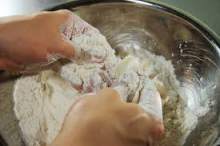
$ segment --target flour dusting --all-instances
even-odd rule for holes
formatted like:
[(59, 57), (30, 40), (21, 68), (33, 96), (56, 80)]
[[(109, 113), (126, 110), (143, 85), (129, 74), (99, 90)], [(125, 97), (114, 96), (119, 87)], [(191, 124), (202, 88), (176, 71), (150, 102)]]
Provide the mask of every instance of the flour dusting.
[[(128, 52), (129, 55), (124, 58), (116, 57), (114, 51), (108, 43), (105, 37), (97, 31), (91, 31), (84, 34), (73, 37), (71, 41), (77, 47), (79, 53), (77, 57), (78, 62), (74, 62), (66, 65), (60, 65), (60, 70), (56, 72), (52, 70), (43, 71), (36, 75), (23, 77), (18, 80), (15, 86), (14, 99), (15, 104), (14, 109), (16, 116), (19, 121), (19, 125), (23, 134), (23, 138), (27, 146), (41, 146), (49, 144), (54, 139), (61, 129), (64, 117), (71, 105), (84, 94), (94, 92), (107, 87), (113, 87), (117, 86), (117, 90), (121, 90), (123, 95), (123, 100), (137, 103), (139, 100), (139, 92), (143, 83), (142, 78), (139, 74), (143, 75), (150, 84), (154, 90), (162, 100), (163, 110), (163, 117), (165, 129), (164, 138), (156, 145), (171, 146), (182, 145), (190, 132), (194, 129), (197, 122), (197, 115), (187, 108), (187, 103), (181, 89), (180, 84), (175, 75), (172, 63), (161, 56), (154, 55), (146, 50), (144, 51)], [(122, 83), (127, 85), (127, 89), (122, 91), (118, 85)], [(77, 63), (83, 59), (84, 59), (93, 61), (79, 64)], [(157, 113), (159, 118), (162, 118), (162, 113)], [(126, 96), (132, 95), (133, 98), (129, 99)], [(104, 59), (103, 63), (98, 59)]]

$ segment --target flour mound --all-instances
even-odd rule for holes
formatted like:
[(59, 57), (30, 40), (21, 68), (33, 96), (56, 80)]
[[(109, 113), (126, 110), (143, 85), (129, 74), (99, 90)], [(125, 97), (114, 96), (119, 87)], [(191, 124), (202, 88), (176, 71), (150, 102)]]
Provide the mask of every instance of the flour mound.
[[(14, 98), (15, 105), (14, 108), (15, 114), (19, 121), (19, 125), (23, 134), (23, 138), (27, 146), (40, 146), (48, 144), (54, 139), (59, 132), (61, 128), (64, 117), (71, 105), (80, 97), (85, 94), (79, 90), (74, 89), (69, 82), (74, 81), (74, 84), (79, 84), (83, 81), (79, 80), (83, 78), (85, 82), (89, 80), (88, 74), (92, 72), (101, 70), (101, 68), (111, 68), (116, 62), (116, 56), (114, 55), (114, 51), (107, 42), (106, 38), (97, 31), (90, 31), (90, 33), (83, 34), (72, 39), (72, 43), (78, 47), (78, 52), (82, 56), (77, 58), (77, 62), (81, 59), (91, 59), (94, 55), (103, 56), (105, 53), (105, 61), (101, 63), (97, 63), (93, 62), (91, 63), (85, 62), (81, 64), (73, 63), (61, 66), (60, 72), (56, 72), (51, 70), (42, 71), (37, 75), (29, 76), (25, 76), (19, 79), (15, 85)], [(107, 88), (107, 85), (102, 87), (103, 88)], [(94, 80), (98, 82), (98, 79)]]
[(23, 134), (23, 138), (27, 146), (41, 146), (49, 143), (55, 138), (58, 133), (60, 129), (65, 115), (72, 104), (72, 103), (78, 99), (80, 95), (77, 91), (71, 89), (68, 83), (61, 79), (57, 74), (50, 70), (39, 73), (39, 75), (33, 76), (23, 77), (17, 81), (15, 88), (14, 97), (15, 105), (14, 110), (17, 117), (19, 121), (19, 125)]
[[(75, 37), (71, 40), (73, 44), (77, 46), (82, 56), (78, 56), (78, 60), (82, 60), (86, 58), (94, 60), (94, 62), (90, 63), (77, 64), (77, 62), (64, 65), (60, 65), (61, 70), (57, 71), (49, 70), (43, 71), (36, 75), (23, 77), (18, 80), (15, 86), (14, 99), (15, 104), (14, 109), (16, 116), (19, 121), (19, 125), (23, 134), (23, 138), (27, 146), (43, 146), (49, 144), (56, 137), (60, 130), (65, 116), (70, 106), (84, 94), (90, 92), (94, 92), (103, 88), (112, 86), (119, 81), (130, 82), (128, 86), (131, 91), (138, 88), (139, 77), (133, 73), (137, 71), (147, 76), (159, 92), (163, 102), (163, 111), (164, 123), (166, 131), (163, 140), (157, 144), (170, 146), (183, 144), (187, 135), (186, 130), (193, 127), (196, 123), (196, 118), (192, 123), (187, 122), (187, 116), (195, 117), (191, 112), (187, 110), (186, 103), (180, 95), (180, 86), (175, 76), (172, 63), (161, 56), (157, 56), (151, 53), (146, 50), (142, 52), (127, 52), (133, 56), (128, 56), (123, 59), (116, 57), (114, 51), (108, 43), (105, 37), (96, 31), (92, 32)], [(106, 58), (101, 64), (95, 58), (98, 56), (103, 56), (104, 53)], [(126, 72), (128, 76), (120, 76)], [(136, 49), (127, 49), (131, 51)], [(135, 96), (133, 101), (137, 100)]]

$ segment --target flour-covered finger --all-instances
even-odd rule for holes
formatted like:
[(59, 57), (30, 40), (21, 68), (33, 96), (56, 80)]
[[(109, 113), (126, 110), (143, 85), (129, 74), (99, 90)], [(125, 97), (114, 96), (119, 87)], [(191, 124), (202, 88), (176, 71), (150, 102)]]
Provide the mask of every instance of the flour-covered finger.
[(93, 70), (95, 71), (92, 71), (88, 77), (89, 78), (87, 78), (83, 80), (84, 84), (83, 85), (83, 89), (86, 93), (95, 92), (101, 89), (102, 87), (102, 79), (99, 74), (98, 72), (100, 71), (97, 70)]
[(129, 91), (127, 87), (123, 84), (119, 85), (118, 85), (113, 88), (114, 89), (119, 93), (121, 101), (122, 101), (126, 102), (127, 100), (128, 95)]
[(155, 119), (156, 128), (155, 126), (154, 132), (153, 134), (154, 134), (155, 139), (160, 139), (164, 131), (163, 119), (162, 110), (162, 104), (160, 95), (153, 83), (152, 83), (148, 77), (142, 76), (141, 78), (143, 86), (143, 87), (140, 94), (140, 99), (138, 104), (146, 113), (151, 115), (152, 116), (150, 117)]
[(163, 117), (162, 116), (162, 104), (160, 95), (153, 83), (152, 83), (148, 77), (143, 76), (141, 77), (142, 79), (143, 89), (141, 90), (139, 103), (138, 103), (145, 111), (146, 112), (152, 115), (157, 119), (160, 121), (162, 121)]
[(89, 77), (82, 81), (84, 82), (83, 89), (86, 93), (91, 92), (97, 92), (102, 89), (109, 87), (112, 85), (112, 81), (107, 72), (103, 70), (95, 70), (90, 73)]
[(102, 79), (104, 83), (106, 83), (107, 86), (110, 87), (112, 86), (113, 82), (109, 75), (107, 71), (102, 70), (98, 72), (98, 73)]
[[(95, 41), (89, 43), (89, 45), (85, 46), (85, 42), (82, 41), (87, 38), (85, 37), (87, 36), (80, 37), (75, 38), (71, 41), (71, 45), (75, 48), (76, 53), (73, 59), (73, 61), (80, 64), (83, 63), (102, 63), (105, 59), (107, 55), (106, 50), (103, 46), (96, 44), (97, 40), (93, 40)], [(79, 44), (74, 43), (74, 41), (80, 41), (77, 39), (81, 39), (79, 40), (83, 42)], [(83, 44), (84, 46), (82, 46)]]

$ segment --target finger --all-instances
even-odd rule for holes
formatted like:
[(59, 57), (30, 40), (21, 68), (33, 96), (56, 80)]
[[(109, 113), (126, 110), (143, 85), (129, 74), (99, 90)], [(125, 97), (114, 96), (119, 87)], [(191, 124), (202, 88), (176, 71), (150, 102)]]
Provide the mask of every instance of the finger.
[[(121, 99), (118, 91), (112, 88), (107, 88), (103, 89), (97, 92), (96, 96), (94, 97), (96, 98), (100, 98), (98, 99), (104, 103), (108, 103), (110, 104), (108, 105), (112, 104), (110, 103), (121, 102)], [(104, 105), (106, 104), (102, 104)]]
[(56, 60), (48, 57), (47, 60), (46, 62), (46, 60), (42, 62), (39, 61), (38, 63), (34, 63), (24, 64), (22, 69), (21, 72), (26, 73), (31, 73), (38, 72), (40, 70), (45, 69), (43, 68), (50, 64), (54, 62)]
[(88, 35), (86, 34), (76, 34), (78, 35), (73, 34), (73, 38), (71, 41), (72, 47), (73, 45), (76, 52), (76, 56), (74, 59), (78, 62), (80, 62), (99, 63), (103, 62), (106, 58), (108, 53), (107, 50), (111, 48), (108, 47), (110, 47), (106, 41), (105, 43), (106, 39), (99, 33), (100, 34), (94, 33), (92, 33)]
[(45, 47), (41, 48), (43, 47), (39, 48), (38, 47), (38, 51), (37, 48), (32, 51), (30, 50), (32, 49), (25, 51), (27, 52), (22, 52), (18, 53), (18, 56), (11, 56), (12, 59), (21, 64), (27, 66), (36, 66), (36, 64), (42, 65), (47, 63), (49, 61), (48, 59), (50, 58), (49, 55), (50, 54), (48, 50)]
[(137, 128), (138, 126), (141, 132), (145, 137), (146, 141), (150, 143), (151, 144), (152, 144), (154, 140), (159, 140), (161, 137), (163, 133), (164, 129), (163, 124), (162, 124), (156, 120), (155, 121), (155, 117), (145, 112), (141, 114), (139, 114), (135, 119), (140, 123), (137, 126)]
[(51, 54), (60, 54), (60, 58), (64, 58), (71, 59), (75, 57), (76, 55), (76, 50), (74, 45), (73, 45), (62, 33), (60, 38), (58, 38), (59, 41), (57, 46), (54, 46), (58, 49), (51, 50)]
[(122, 72), (119, 78), (119, 82), (117, 86), (115, 88), (120, 94), (124, 101), (131, 102), (134, 97), (135, 97), (136, 93), (137, 91), (138, 93), (139, 83), (139, 77), (136, 73), (131, 71), (126, 71), (128, 72)]
[(62, 11), (58, 11), (57, 13), (61, 13), (62, 15), (66, 15), (67, 17), (65, 21), (61, 22), (62, 23), (60, 27), (60, 30), (63, 35), (69, 40), (73, 39), (72, 38), (73, 33), (74, 29), (73, 30), (74, 26), (73, 16), (72, 12), (64, 10), (60, 10)]
[[(67, 10), (61, 10), (54, 12), (59, 15), (56, 16), (58, 17), (62, 17), (62, 19), (58, 18), (57, 20), (61, 19), (59, 20), (62, 20), (58, 22), (60, 22), (60, 30), (68, 39), (72, 40), (72, 36), (73, 37), (83, 34), (87, 29), (90, 25), (80, 18), (79, 16), (72, 12)], [(66, 19), (63, 19), (64, 18)]]
[(72, 33), (72, 37), (78, 36), (85, 33), (85, 32), (90, 25), (87, 24), (89, 23), (87, 23), (76, 14), (72, 12), (71, 16), (71, 20), (73, 23), (72, 31), (73, 29)]
[(70, 11), (64, 10), (60, 10), (61, 11), (56, 11), (58, 14), (67, 16), (67, 19), (62, 24), (60, 28), (61, 32), (70, 40), (72, 40), (73, 37), (83, 34), (100, 33), (98, 29), (95, 28), (82, 19), (76, 14)]
[(69, 65), (62, 67), (60, 73), (61, 77), (71, 84), (71, 86), (77, 90), (83, 90), (83, 82), (80, 76), (78, 76), (75, 72), (74, 68), (72, 69), (70, 69), (72, 68), (67, 66)]
[[(81, 110), (82, 110), (84, 106), (82, 104), (87, 98), (94, 97), (94, 94), (86, 94), (84, 95), (75, 101), (69, 109), (66, 115), (65, 115), (63, 124), (61, 130), (62, 133), (63, 129), (65, 129), (65, 122), (67, 122), (67, 121), (69, 122), (73, 119), (70, 117), (73, 117), (74, 113), (73, 111), (80, 110), (79, 108), (81, 108)], [(76, 109), (77, 107), (78, 105), (78, 109)]]
[[(97, 54), (91, 55), (90, 59), (91, 58), (89, 62), (94, 63), (102, 63), (105, 59), (107, 55), (106, 53), (104, 54), (99, 55), (101, 54), (99, 54), (95, 55)], [(102, 49), (101, 47), (100, 50)]]
[(140, 106), (144, 109), (144, 111), (152, 115), (157, 119), (160, 121), (162, 121), (162, 104), (160, 95), (156, 88), (151, 81), (147, 77), (143, 77), (143, 89), (141, 90), (139, 103), (137, 104)]
[(77, 90), (83, 90), (83, 81), (81, 80), (82, 79), (73, 74), (72, 76), (65, 78), (64, 76), (64, 79), (68, 81), (71, 85), (71, 86)]
[(85, 40), (85, 39), (79, 37), (77, 38), (73, 38), (75, 39), (71, 41), (72, 47), (73, 45), (76, 53), (74, 60), (78, 62), (79, 63), (83, 62), (94, 63), (101, 63), (105, 60), (107, 56), (107, 52), (105, 47), (100, 45), (103, 43), (101, 41), (99, 45), (99, 42), (96, 40), (92, 40), (92, 38), (87, 38), (90, 39), (89, 43), (86, 42), (89, 45), (85, 45), (85, 44), (86, 43), (80, 40)]
[[(94, 98), (96, 94), (97, 93), (89, 93), (85, 94), (75, 101), (70, 108), (69, 111), (77, 104), (81, 101), (86, 100), (88, 98)], [(68, 114), (67, 113), (67, 115), (68, 115)]]
[(45, 11), (38, 14), (41, 14), (50, 18), (51, 19), (53, 19), (53, 24), (56, 25), (60, 25), (64, 23), (66, 21), (71, 18), (72, 12), (68, 10), (59, 10), (51, 12)]
[[(50, 43), (50, 40), (49, 43), (48, 41), (49, 45), (48, 49), (50, 54), (60, 54), (59, 56), (63, 58), (73, 58), (75, 54), (75, 50), (73, 46), (71, 44), (69, 40), (72, 33), (73, 21), (71, 20), (72, 12), (67, 10), (58, 10), (60, 11), (50, 12), (46, 12), (38, 13), (40, 14), (35, 16), (42, 18), (40, 19), (46, 19), (47, 21), (51, 20), (48, 23), (54, 22), (51, 25), (51, 31), (53, 30), (54, 34), (53, 38), (54, 42)], [(55, 32), (54, 32), (53, 28), (55, 27)]]
[(85, 21), (83, 20), (81, 21), (84, 21), (84, 25), (85, 25), (83, 32), (83, 34), (87, 34), (96, 33), (100, 34), (100, 31), (96, 28), (91, 25)]
[(84, 81), (83, 90), (87, 93), (92, 92), (96, 92), (100, 90), (102, 87), (103, 89), (103, 83), (102, 79), (99, 74), (99, 71), (95, 70), (94, 71), (93, 70), (89, 76), (88, 80)]
[(121, 100), (121, 101), (126, 102), (128, 97), (129, 90), (125, 85), (121, 84), (122, 85), (118, 85), (113, 88), (118, 92), (118, 93)]
[(108, 73), (106, 71), (102, 70), (98, 72), (98, 73), (104, 82), (105, 83), (106, 83), (108, 87), (112, 86), (113, 83), (111, 78), (110, 78)]
[(162, 116), (162, 104), (160, 95), (156, 88), (150, 80), (150, 79), (144, 76), (142, 76), (143, 88), (141, 91), (140, 95), (140, 99), (138, 104), (144, 111), (152, 116), (152, 118), (156, 120), (155, 123), (156, 127), (154, 128), (153, 133), (154, 139), (160, 139), (160, 138), (164, 131), (163, 121)]
[(136, 104), (134, 103), (127, 103), (121, 106), (125, 107), (124, 112), (126, 112), (121, 115), (127, 115), (127, 121), (124, 121), (124, 125), (128, 125), (130, 133), (135, 133), (135, 136), (145, 141), (147, 141), (151, 143), (155, 140), (158, 140), (161, 135), (161, 133), (158, 133), (158, 128), (160, 128), (160, 126), (153, 116), (144, 111), (143, 110), (143, 109)]
[(23, 65), (21, 65), (12, 61), (8, 59), (2, 58), (0, 58), (0, 68), (5, 70), (14, 71), (21, 71), (23, 67)]
[[(107, 72), (103, 70), (94, 70), (94, 72), (93, 70), (89, 76), (89, 80), (86, 82), (85, 80), (84, 83), (88, 83), (89, 84), (84, 84), (85, 86), (83, 87), (87, 87), (84, 90), (84, 91), (89, 92), (95, 92), (99, 91), (99, 90), (110, 86), (111, 84), (112, 86), (112, 82)], [(86, 90), (87, 88), (91, 90), (91, 91)]]

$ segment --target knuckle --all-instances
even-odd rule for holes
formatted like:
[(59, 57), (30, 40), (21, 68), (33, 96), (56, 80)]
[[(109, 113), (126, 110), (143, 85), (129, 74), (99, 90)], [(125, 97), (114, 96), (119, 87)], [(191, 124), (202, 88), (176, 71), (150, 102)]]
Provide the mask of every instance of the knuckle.
[(78, 100), (73, 106), (74, 110), (79, 111), (85, 111), (86, 109), (89, 105), (90, 104), (87, 98), (82, 98)]
[(111, 92), (112, 96), (113, 95), (119, 96), (118, 91), (112, 88), (108, 88), (109, 92)]
[(108, 99), (112, 101), (118, 101), (120, 99), (120, 95), (119, 94), (115, 89), (111, 88), (108, 88), (100, 90), (98, 94), (101, 96), (105, 96), (105, 99), (109, 100)]
[(72, 12), (68, 10), (59, 10), (58, 12), (61, 14), (65, 15), (69, 15), (73, 13)]
[(110, 94), (109, 94), (111, 98), (117, 99), (116, 100), (120, 98), (120, 96), (117, 90), (116, 90), (112, 88), (108, 88), (107, 90), (108, 90)]
[(133, 111), (135, 114), (139, 114), (143, 113), (143, 109), (142, 111), (141, 106), (140, 108), (137, 104), (133, 103), (129, 103), (129, 107), (128, 105), (129, 110)]

